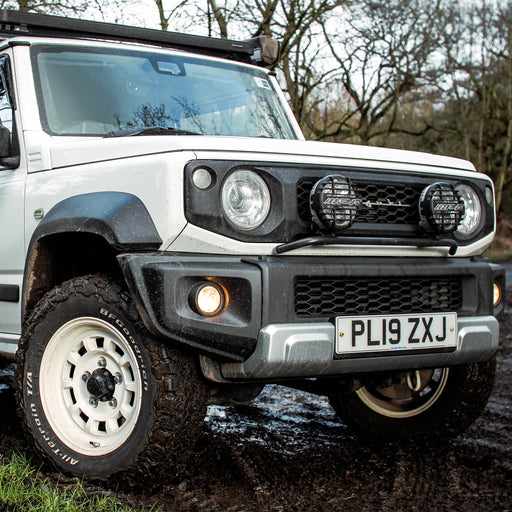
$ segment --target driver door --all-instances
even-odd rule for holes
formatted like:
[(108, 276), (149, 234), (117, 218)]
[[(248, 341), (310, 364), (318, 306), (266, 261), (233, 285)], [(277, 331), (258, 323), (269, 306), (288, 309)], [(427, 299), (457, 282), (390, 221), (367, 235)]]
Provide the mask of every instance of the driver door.
[(20, 156), (16, 123), (16, 107), (15, 90), (10, 59), (8, 53), (0, 53), (0, 220), (0, 354), (14, 354), (21, 329), (21, 294), (25, 259), (24, 250), (24, 196), (26, 176), (25, 169), (19, 166)]

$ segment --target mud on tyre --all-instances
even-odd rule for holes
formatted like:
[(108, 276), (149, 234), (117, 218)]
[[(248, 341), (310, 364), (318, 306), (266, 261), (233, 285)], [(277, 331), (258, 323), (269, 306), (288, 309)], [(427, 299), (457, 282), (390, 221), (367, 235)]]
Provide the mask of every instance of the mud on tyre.
[(91, 276), (71, 280), (52, 290), (38, 303), (25, 325), (17, 356), (16, 393), (22, 421), (38, 452), (61, 471), (92, 477), (104, 478), (123, 470), (136, 469), (136, 474), (147, 475), (150, 465), (152, 472), (177, 460), (172, 458), (200, 431), (206, 411), (207, 392), (193, 358), (164, 346), (148, 336), (131, 299), (118, 285), (101, 276)]
[(469, 427), (483, 411), (493, 387), (496, 364), (495, 357), (486, 362), (469, 364), (450, 367), (373, 375), (363, 378), (361, 387), (356, 391), (349, 394), (333, 393), (328, 397), (331, 404), (340, 418), (355, 431), (379, 438), (398, 439), (413, 438), (427, 440), (440, 440), (456, 436)]

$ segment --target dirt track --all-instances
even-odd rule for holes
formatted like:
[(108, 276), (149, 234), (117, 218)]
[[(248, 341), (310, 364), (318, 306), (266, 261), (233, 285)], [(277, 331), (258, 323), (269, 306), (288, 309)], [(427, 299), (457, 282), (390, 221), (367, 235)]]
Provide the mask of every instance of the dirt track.
[[(193, 511), (363, 511), (504, 511), (512, 508), (512, 341), (507, 338), (499, 354), (497, 384), (485, 413), (462, 437), (444, 446), (431, 447), (393, 444), (370, 444), (348, 433), (344, 425), (338, 421), (325, 400), (299, 393), (271, 387), (249, 407), (215, 407), (208, 418), (207, 431), (188, 475), (179, 483), (165, 487), (160, 495), (147, 496), (147, 506), (157, 498), (164, 510)], [(512, 333), (512, 318), (508, 320), (507, 332)]]
[[(221, 511), (225, 512), (318, 511), (504, 511), (512, 508), (512, 311), (502, 324), (502, 344), (498, 356), (498, 370), (495, 388), (484, 414), (464, 435), (443, 446), (418, 446), (407, 444), (372, 444), (348, 432), (324, 399), (282, 388), (269, 387), (251, 405), (243, 407), (210, 407), (203, 435), (187, 468), (180, 474), (161, 475), (164, 481), (151, 491), (122, 494), (123, 500), (137, 509), (144, 507), (149, 510), (156, 501), (163, 511)], [(0, 394), (3, 422), (0, 444), (2, 455), (7, 456), (14, 449), (26, 449), (15, 415), (11, 389), (6, 385)], [(103, 492), (102, 488), (90, 485), (91, 492)], [(66, 479), (52, 474), (53, 479), (66, 483)]]

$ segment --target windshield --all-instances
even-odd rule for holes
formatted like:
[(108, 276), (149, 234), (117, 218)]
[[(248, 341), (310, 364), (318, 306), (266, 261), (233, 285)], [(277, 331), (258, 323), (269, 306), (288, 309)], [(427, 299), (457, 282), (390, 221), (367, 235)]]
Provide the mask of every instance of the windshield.
[[(135, 128), (161, 127), (170, 128), (162, 133), (177, 134), (191, 132), (206, 135), (265, 137), (284, 139), (297, 139), (270, 79), (263, 70), (235, 63), (160, 51), (124, 51), (102, 48), (89, 48), (54, 45), (39, 45), (31, 47), (41, 116), (44, 130), (55, 135), (120, 135), (125, 130), (133, 133)], [(152, 130), (140, 134), (155, 134)]]

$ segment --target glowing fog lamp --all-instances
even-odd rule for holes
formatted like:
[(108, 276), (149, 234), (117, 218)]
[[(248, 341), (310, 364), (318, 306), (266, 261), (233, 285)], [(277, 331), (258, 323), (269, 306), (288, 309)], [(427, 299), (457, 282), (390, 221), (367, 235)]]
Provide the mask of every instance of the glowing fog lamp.
[(224, 290), (217, 284), (209, 282), (204, 282), (195, 287), (192, 291), (191, 296), (191, 304), (196, 311), (203, 316), (210, 317), (218, 315), (224, 308), (226, 303), (226, 296)]
[(502, 299), (502, 293), (500, 285), (496, 282), (494, 282), (493, 291), (493, 303), (494, 307), (498, 306)]

